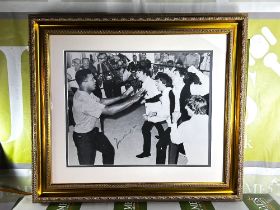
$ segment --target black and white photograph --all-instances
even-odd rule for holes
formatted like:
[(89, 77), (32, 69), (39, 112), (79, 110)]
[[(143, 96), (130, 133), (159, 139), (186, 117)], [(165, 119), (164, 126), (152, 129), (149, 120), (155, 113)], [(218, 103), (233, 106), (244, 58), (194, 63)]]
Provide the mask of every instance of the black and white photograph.
[(67, 167), (136, 166), (152, 166), (211, 167), (211, 77), (213, 57), (213, 50), (161, 51), (109, 51), (69, 50), (64, 52), (65, 75), (66, 117), (66, 143), (67, 147), (66, 154)]

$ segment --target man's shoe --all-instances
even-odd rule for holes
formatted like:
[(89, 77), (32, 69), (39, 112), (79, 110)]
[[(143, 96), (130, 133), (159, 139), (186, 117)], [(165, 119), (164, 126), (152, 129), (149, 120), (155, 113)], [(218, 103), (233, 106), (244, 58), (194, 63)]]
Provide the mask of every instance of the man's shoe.
[(138, 158), (143, 158), (151, 156), (151, 154), (149, 153), (142, 153), (138, 155), (135, 156)]

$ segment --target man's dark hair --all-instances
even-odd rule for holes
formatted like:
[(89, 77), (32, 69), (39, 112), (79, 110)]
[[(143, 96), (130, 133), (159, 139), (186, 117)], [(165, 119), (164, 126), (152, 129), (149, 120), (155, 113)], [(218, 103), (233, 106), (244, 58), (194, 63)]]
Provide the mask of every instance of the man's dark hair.
[(88, 69), (83, 69), (85, 70), (80, 70), (76, 72), (75, 78), (77, 83), (78, 83), (79, 87), (81, 85), (84, 80), (85, 82), (85, 80), (89, 74), (92, 74), (90, 70)]
[(185, 74), (185, 79), (184, 81), (189, 83), (190, 84), (195, 83), (193, 84), (200, 85), (202, 84), (199, 78), (195, 73), (191, 72), (187, 72), (186, 76)]
[(167, 63), (168, 67), (169, 65), (172, 66), (174, 65), (174, 61), (172, 60), (168, 60)]
[(139, 67), (139, 69), (138, 67), (136, 71), (142, 71), (145, 75), (150, 76), (152, 75), (150, 70), (146, 68), (143, 68)]
[(176, 63), (176, 65), (180, 65), (183, 66), (183, 61), (182, 60), (178, 60)]
[(158, 72), (158, 73), (155, 78), (155, 80), (159, 80), (167, 87), (173, 87), (172, 83), (172, 79), (166, 74), (162, 72)]
[(100, 56), (105, 56), (106, 58), (107, 54), (103, 52), (102, 52), (98, 54), (97, 57), (99, 60)]
[(86, 60), (90, 60), (91, 59), (84, 57), (86, 58), (82, 58), (82, 61)]
[(187, 99), (187, 103), (186, 104), (190, 109), (194, 111), (195, 115), (196, 114), (206, 115), (207, 113), (207, 103), (206, 99), (201, 96), (197, 95), (192, 95), (191, 98)]
[(187, 73), (187, 69), (185, 68), (175, 68), (174, 71), (178, 71), (181, 77), (184, 76), (185, 77)]

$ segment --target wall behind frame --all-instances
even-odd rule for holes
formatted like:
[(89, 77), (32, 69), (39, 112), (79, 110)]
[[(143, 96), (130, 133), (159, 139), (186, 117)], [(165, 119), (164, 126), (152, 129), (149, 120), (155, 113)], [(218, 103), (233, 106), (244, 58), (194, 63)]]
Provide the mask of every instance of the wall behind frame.
[[(252, 1), (219, 1), (226, 2), (231, 6), (225, 12), (236, 12), (234, 5), (240, 5), (240, 12), (253, 11), (249, 15), (249, 38), (251, 39), (250, 62), (248, 73), (248, 92), (245, 143), (244, 193), (274, 193), (280, 195), (280, 155), (279, 151), (280, 145), (280, 132), (279, 128), (280, 110), (280, 66), (278, 57), (280, 53), (280, 16), (274, 13), (259, 13), (261, 2), (257, 4), (259, 6), (252, 7)], [(6, 2), (0, 0), (0, 12), (6, 8), (9, 13), (0, 13), (0, 136), (0, 141), (7, 157), (12, 164), (11, 170), (0, 170), (0, 186), (16, 188), (27, 192), (31, 192), (31, 140), (30, 89), (28, 47), (28, 32), (27, 13), (13, 13), (18, 11), (22, 2)], [(153, 0), (141, 1), (126, 1), (122, 3), (112, 0), (109, 7), (103, 11), (102, 3), (98, 3), (100, 11), (123, 12), (148, 12), (152, 9), (142, 5), (155, 4)], [(187, 12), (189, 9), (180, 8), (182, 1), (178, 0), (172, 4), (158, 3), (160, 6), (152, 12)], [(52, 11), (52, 3), (42, 0), (35, 6), (27, 8), (27, 6), (21, 7), (22, 11), (33, 13), (47, 10)], [(58, 2), (57, 10), (62, 10), (60, 4), (65, 4), (65, 8), (80, 5), (82, 11), (88, 11), (85, 5), (94, 4), (85, 0), (78, 3), (67, 0)], [(264, 12), (280, 10), (276, 1), (269, 1), (263, 9)], [(208, 12), (216, 1), (206, 0), (197, 4), (201, 5), (201, 11), (206, 10), (205, 5), (209, 5)], [(143, 6), (140, 11), (133, 2)], [(24, 2), (28, 5), (32, 5), (32, 1)], [(47, 8), (41, 6), (48, 3)]]

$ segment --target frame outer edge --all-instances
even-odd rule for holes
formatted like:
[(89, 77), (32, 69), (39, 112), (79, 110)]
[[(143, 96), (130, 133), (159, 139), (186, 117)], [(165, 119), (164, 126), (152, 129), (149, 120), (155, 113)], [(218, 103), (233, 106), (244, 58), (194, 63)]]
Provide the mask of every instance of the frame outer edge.
[(31, 91), (30, 89), (31, 95), (31, 120), (32, 126), (31, 124), (32, 132), (32, 198), (33, 202), (35, 202), (39, 201), (39, 198), (37, 194), (38, 184), (38, 174), (37, 176), (38, 168), (37, 162), (38, 154), (38, 147), (37, 140), (38, 134), (36, 131), (36, 129), (38, 125), (38, 115), (37, 117), (38, 112), (36, 104), (38, 103), (38, 100), (36, 94), (37, 93), (36, 88), (36, 84), (35, 55), (35, 36), (34, 27), (35, 21), (29, 14), (29, 19), (28, 23), (29, 27), (29, 54), (30, 70), (30, 74), (31, 78), (30, 83)]
[[(151, 200), (156, 201), (173, 200), (239, 200), (242, 195), (243, 162), (244, 127), (245, 123), (244, 123), (246, 100), (247, 63), (246, 55), (247, 57), (247, 30), (248, 20), (247, 16), (221, 17), (217, 14), (212, 14), (220, 17), (216, 20), (216, 16), (209, 16), (200, 17), (195, 14), (193, 15), (191, 20), (184, 16), (175, 17), (171, 16), (166, 17), (165, 15), (161, 16), (157, 13), (157, 17), (162, 21), (177, 21), (181, 20), (184, 21), (188, 20), (193, 21), (198, 19), (206, 21), (217, 20), (234, 20), (239, 22), (242, 27), (242, 36), (241, 34), (242, 44), (240, 66), (241, 75), (240, 82), (240, 98), (236, 98), (235, 100), (240, 100), (240, 112), (239, 110), (240, 118), (238, 124), (240, 127), (238, 138), (238, 145), (234, 148), (238, 150), (239, 154), (236, 167), (238, 167), (237, 174), (237, 180), (236, 185), (237, 189), (236, 194), (230, 195), (200, 195), (196, 196), (192, 195), (180, 196), (170, 196), (126, 196), (94, 197), (90, 196), (84, 197), (63, 197), (49, 197), (45, 196), (41, 197), (38, 194), (38, 187), (42, 187), (42, 181), (38, 170), (41, 170), (41, 161), (39, 157), (42, 145), (38, 141), (38, 131), (35, 129), (42, 124), (38, 120), (40, 119), (39, 106), (41, 102), (38, 96), (40, 89), (38, 82), (38, 78), (36, 60), (36, 33), (34, 30), (34, 24), (41, 20), (44, 21), (49, 19), (44, 16), (29, 15), (29, 28), (30, 36), (29, 40), (30, 52), (31, 76), (31, 109), (32, 127), (32, 146), (33, 150), (32, 155), (32, 173), (33, 171), (32, 192), (33, 202), (48, 202), (53, 201), (57, 202), (66, 201), (98, 202), (103, 201), (124, 201), (131, 200), (144, 201)], [(153, 16), (148, 16), (144, 15), (144, 17), (130, 17), (100, 18), (101, 19), (95, 18), (94, 21), (123, 21), (124, 19), (127, 21), (152, 21)], [(68, 20), (60, 17), (52, 19), (51, 20), (59, 21)], [(158, 19), (153, 19), (153, 21), (158, 21)], [(74, 17), (68, 17), (69, 20)]]
[(239, 161), (238, 165), (239, 169), (238, 182), (238, 194), (240, 198), (241, 199), (242, 199), (243, 193), (243, 177), (244, 149), (245, 126), (246, 105), (247, 89), (248, 66), (248, 51), (249, 53), (247, 38), (248, 40), (248, 17), (247, 15), (244, 19), (242, 26), (243, 30), (242, 31), (242, 54), (243, 54), (241, 62), (242, 73), (241, 82), (241, 95), (240, 102), (241, 100), (240, 119), (240, 126), (239, 143), (238, 147), (239, 151)]

